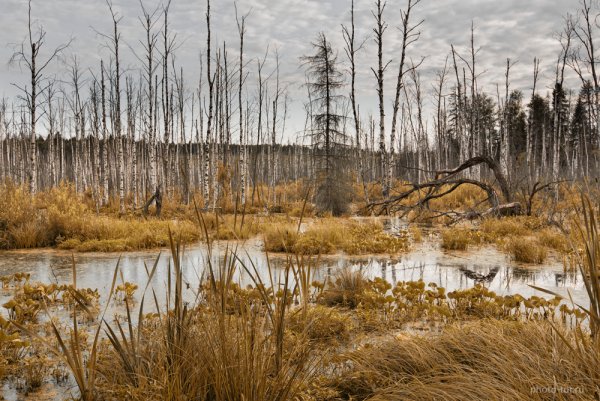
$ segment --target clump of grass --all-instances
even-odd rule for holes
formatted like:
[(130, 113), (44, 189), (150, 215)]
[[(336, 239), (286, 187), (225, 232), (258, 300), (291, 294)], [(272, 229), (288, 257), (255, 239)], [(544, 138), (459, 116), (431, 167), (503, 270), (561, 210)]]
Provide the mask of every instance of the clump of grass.
[(384, 232), (381, 222), (377, 220), (357, 221), (333, 218), (326, 218), (312, 223), (304, 232), (298, 233), (297, 226), (289, 223), (270, 225), (264, 229), (265, 250), (272, 252), (285, 252), (306, 255), (328, 254), (340, 251), (353, 255), (373, 253), (396, 253), (407, 250), (409, 245), (407, 235), (402, 234), (395, 236)]
[[(306, 246), (301, 243), (296, 250), (301, 253), (308, 254), (329, 253), (339, 248), (348, 238), (348, 233), (344, 230), (347, 226), (343, 219), (333, 218), (325, 218), (317, 221), (310, 225), (304, 233), (300, 236), (304, 238)], [(319, 248), (322, 248), (321, 253)]]
[(487, 218), (482, 221), (479, 228), (484, 235), (486, 240), (489, 242), (493, 242), (511, 236), (524, 236), (532, 234), (530, 230), (521, 219), (512, 217), (507, 217), (503, 218)]
[(361, 347), (339, 363), (345, 367), (328, 383), (338, 399), (377, 400), (480, 400), (484, 399), (537, 400), (549, 400), (547, 391), (549, 387), (579, 389), (569, 393), (553, 392), (551, 398), (557, 400), (587, 400), (595, 393), (599, 367), (582, 365), (570, 348), (574, 340), (573, 336), (561, 328), (559, 333), (571, 343), (566, 344), (554, 332), (549, 324), (483, 320), (463, 325), (449, 327), (439, 336), (402, 335), (385, 341)]
[(21, 361), (20, 374), (24, 382), (20, 385), (26, 393), (33, 392), (42, 386), (45, 378), (49, 371), (49, 359), (40, 355), (33, 355), (25, 358)]
[[(340, 311), (333, 308), (317, 305), (309, 307), (305, 316), (302, 315), (301, 311), (297, 311), (291, 314), (288, 322), (290, 330), (295, 333), (302, 333), (306, 331), (309, 338), (318, 342), (344, 341), (349, 338), (351, 322), (351, 318)], [(307, 317), (310, 322), (310, 327), (306, 328)]]
[(560, 253), (565, 253), (569, 251), (570, 247), (567, 239), (565, 235), (551, 228), (545, 228), (535, 234), (540, 244), (543, 245)]
[(319, 299), (320, 303), (329, 306), (341, 306), (354, 308), (358, 306), (365, 291), (368, 287), (369, 283), (363, 272), (359, 270), (341, 269), (334, 276), (328, 287), (322, 292)]
[(305, 255), (309, 255), (328, 254), (332, 253), (337, 249), (334, 243), (327, 239), (322, 237), (319, 233), (312, 232), (310, 233), (304, 233), (299, 236), (292, 249), (294, 253)]
[(459, 250), (463, 251), (468, 249), (470, 245), (476, 243), (474, 240), (474, 235), (471, 229), (463, 228), (451, 228), (443, 231), (442, 234), (442, 248), (448, 250)]
[(524, 263), (539, 264), (543, 263), (547, 257), (547, 249), (536, 240), (520, 237), (522, 238), (512, 238), (508, 243), (508, 249), (515, 261)]
[(409, 245), (407, 233), (401, 233), (397, 235), (392, 235), (383, 231), (382, 223), (378, 220), (369, 220), (365, 222), (353, 222), (348, 224), (347, 228), (341, 230), (345, 238), (339, 246), (345, 253), (352, 255), (374, 253), (388, 253), (392, 254), (407, 250)]
[(409, 228), (409, 232), (412, 239), (415, 243), (419, 243), (423, 241), (423, 235), (422, 231), (419, 226), (415, 225), (411, 225)]
[(287, 223), (289, 224), (271, 224), (266, 226), (263, 232), (264, 246), (265, 250), (269, 252), (291, 252), (294, 250), (299, 237), (297, 226)]
[(57, 245), (59, 249), (72, 249), (81, 252), (120, 252), (168, 246), (168, 233), (170, 226), (174, 234), (185, 243), (196, 241), (200, 238), (200, 229), (189, 221), (176, 222), (156, 220), (147, 221), (114, 219), (107, 217), (99, 217), (90, 221), (89, 226), (85, 229), (72, 231), (66, 234), (69, 238), (60, 241)]

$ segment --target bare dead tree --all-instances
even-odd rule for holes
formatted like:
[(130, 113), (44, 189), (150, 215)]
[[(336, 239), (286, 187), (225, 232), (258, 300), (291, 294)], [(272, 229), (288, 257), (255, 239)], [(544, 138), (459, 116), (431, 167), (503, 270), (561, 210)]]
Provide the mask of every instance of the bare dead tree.
[(407, 70), (406, 65), (406, 61), (407, 49), (416, 42), (417, 42), (420, 36), (419, 28), (423, 24), (424, 20), (412, 25), (410, 19), (413, 8), (419, 4), (421, 0), (409, 0), (405, 10), (401, 10), (401, 25), (400, 29), (402, 36), (401, 54), (396, 84), (396, 89), (393, 107), (392, 124), (390, 142), (390, 149), (385, 182), (385, 187), (384, 192), (389, 195), (393, 177), (395, 149), (394, 144), (396, 140), (397, 122), (398, 114), (400, 107), (400, 96), (402, 89), (405, 74), (419, 67), (423, 60), (416, 64), (412, 64)]
[(380, 0), (376, 0), (375, 4), (376, 10), (371, 12), (375, 20), (376, 26), (373, 30), (375, 34), (375, 40), (378, 50), (378, 63), (377, 70), (371, 69), (377, 81), (377, 89), (379, 104), (379, 151), (381, 174), (382, 179), (383, 197), (389, 197), (389, 186), (386, 181), (386, 176), (387, 156), (385, 140), (385, 116), (384, 93), (384, 74), (391, 61), (384, 64), (383, 57), (383, 44), (384, 34), (388, 26), (384, 19), (384, 14), (386, 3)]
[[(529, 176), (535, 174), (535, 170), (530, 167), (533, 163), (532, 162), (533, 157), (535, 157), (535, 153), (533, 152), (532, 129), (533, 116), (529, 115), (528, 121), (526, 143), (526, 164), (528, 167), (528, 172)], [(534, 66), (533, 73), (533, 85), (532, 90), (531, 101), (533, 102), (536, 94), (536, 90), (539, 73), (540, 60), (536, 57), (533, 61)]]
[(210, 0), (207, 0), (207, 9), (206, 13), (207, 29), (207, 78), (209, 89), (209, 104), (207, 120), (207, 127), (205, 147), (204, 153), (206, 158), (205, 163), (204, 188), (205, 206), (209, 204), (210, 190), (209, 183), (211, 159), (210, 144), (212, 137), (213, 104), (214, 100), (214, 82), (215, 78), (211, 75), (211, 37), (210, 14)]
[(238, 16), (237, 4), (235, 7), (236, 17), (236, 21), (238, 29), (238, 33), (240, 38), (239, 63), (238, 101), (239, 115), (239, 166), (240, 182), (239, 186), (240, 196), (240, 201), (241, 205), (245, 205), (246, 201), (246, 149), (244, 141), (244, 121), (242, 97), (243, 87), (245, 79), (244, 74), (244, 64), (243, 60), (244, 46), (244, 37), (246, 30), (245, 23), (249, 13), (239, 17)]
[(561, 51), (557, 61), (554, 93), (553, 100), (553, 139), (552, 176), (555, 181), (558, 178), (560, 165), (560, 142), (562, 134), (562, 120), (565, 116), (562, 115), (560, 105), (560, 95), (563, 90), (564, 78), (565, 71), (574, 33), (574, 26), (568, 21), (563, 31), (558, 38), (561, 45)]
[(148, 139), (149, 152), (148, 173), (150, 183), (149, 187), (155, 192), (157, 188), (156, 141), (155, 111), (154, 109), (155, 99), (154, 101), (156, 88), (153, 83), (155, 73), (159, 65), (155, 61), (155, 52), (157, 48), (159, 33), (154, 31), (154, 27), (158, 20), (155, 15), (158, 13), (158, 7), (151, 12), (146, 9), (142, 0), (140, 0), (140, 4), (143, 16), (139, 18), (145, 34), (145, 41), (140, 41), (145, 53), (143, 61), (146, 87), (145, 92), (147, 104), (146, 114), (144, 118), (146, 134)]
[(37, 115), (38, 107), (40, 104), (40, 97), (46, 90), (44, 73), (49, 64), (54, 60), (70, 45), (71, 41), (60, 45), (53, 50), (47, 58), (40, 58), (40, 52), (45, 44), (46, 36), (46, 32), (41, 25), (38, 28), (35, 33), (31, 15), (32, 9), (32, 1), (28, 0), (28, 32), (27, 39), (17, 46), (8, 64), (17, 64), (22, 67), (25, 66), (30, 75), (30, 88), (13, 83), (22, 93), (22, 98), (25, 102), (29, 113), (29, 167), (28, 171), (29, 181), (29, 190), (32, 195), (36, 193), (38, 189), (37, 180), (38, 171), (36, 126), (41, 115)]
[(169, 12), (171, 4), (171, 0), (169, 0), (163, 8), (162, 51), (162, 73), (163, 71), (161, 91), (162, 90), (161, 102), (163, 122), (163, 131), (164, 142), (162, 145), (162, 184), (158, 186), (164, 186), (168, 188), (172, 188), (169, 184), (171, 178), (169, 144), (172, 133), (173, 115), (173, 96), (172, 85), (170, 86), (169, 64), (171, 57), (176, 45), (176, 34), (171, 34), (169, 30)]
[(369, 203), (369, 196), (366, 183), (363, 158), (361, 154), (361, 133), (360, 120), (356, 96), (356, 55), (363, 47), (365, 42), (358, 44), (356, 43), (355, 32), (354, 9), (354, 0), (351, 1), (351, 19), (350, 30), (346, 26), (342, 26), (342, 31), (345, 44), (345, 52), (350, 64), (350, 73), (351, 81), (350, 98), (355, 134), (355, 142), (356, 154), (359, 165), (359, 173), (362, 184), (364, 196), (367, 203)]
[(445, 106), (444, 88), (448, 73), (448, 57), (446, 57), (444, 67), (436, 74), (437, 78), (437, 85), (434, 85), (434, 90), (436, 98), (436, 132), (437, 136), (438, 164), (438, 168), (442, 166), (447, 166), (449, 157), (450, 145), (446, 137), (447, 129), (447, 120)]
[(121, 77), (121, 72), (119, 48), (121, 40), (121, 36), (119, 30), (119, 24), (122, 18), (115, 10), (111, 1), (105, 0), (110, 13), (113, 26), (112, 32), (107, 34), (96, 31), (96, 33), (106, 41), (106, 46), (111, 53), (115, 64), (114, 76), (110, 83), (114, 89), (114, 97), (112, 100), (114, 110), (114, 114), (112, 120), (112, 127), (116, 142), (117, 164), (117, 184), (119, 199), (119, 210), (121, 215), (125, 215), (125, 160), (123, 146), (123, 142), (121, 120), (121, 89), (120, 85)]

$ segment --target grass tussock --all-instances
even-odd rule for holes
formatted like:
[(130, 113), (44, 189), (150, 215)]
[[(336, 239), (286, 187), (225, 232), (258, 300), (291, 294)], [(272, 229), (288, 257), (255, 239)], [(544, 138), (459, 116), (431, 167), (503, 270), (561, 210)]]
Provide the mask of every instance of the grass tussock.
[(534, 233), (540, 244), (541, 244), (560, 253), (564, 254), (571, 251), (571, 247), (569, 243), (568, 239), (566, 235), (560, 232), (555, 229), (550, 228), (546, 228)]
[[(357, 400), (479, 400), (486, 399), (509, 400), (589, 400), (595, 398), (597, 379), (600, 375), (599, 365), (584, 365), (571, 350), (577, 340), (563, 329), (558, 332), (549, 324), (483, 320), (463, 325), (448, 327), (440, 336), (401, 336), (379, 343), (365, 345), (356, 351), (349, 353), (342, 363), (350, 368), (342, 369), (336, 377), (327, 384), (335, 390), (335, 395), (322, 398), (330, 400), (352, 399)], [(589, 362), (597, 360), (598, 354), (591, 354)], [(565, 391), (547, 392), (552, 388)]]
[(512, 238), (508, 243), (507, 247), (514, 260), (518, 262), (534, 264), (541, 264), (547, 259), (547, 249), (536, 240), (535, 239), (517, 238)]
[(464, 251), (468, 249), (470, 245), (475, 244), (479, 242), (474, 231), (470, 229), (462, 227), (457, 227), (444, 230), (441, 235), (442, 239), (441, 245), (443, 249), (448, 250), (457, 250)]
[(487, 242), (493, 242), (511, 236), (527, 236), (532, 234), (532, 231), (542, 229), (546, 224), (537, 217), (521, 216), (517, 216), (515, 217), (491, 218), (484, 219), (480, 224), (479, 228)]
[(368, 220), (364, 221), (332, 218), (326, 218), (310, 223), (305, 231), (299, 232), (297, 225), (287, 223), (271, 225), (264, 230), (264, 240), (265, 250), (272, 252), (281, 252), (296, 253), (304, 255), (330, 254), (340, 251), (350, 255), (357, 255), (373, 253), (388, 253), (393, 254), (407, 250), (409, 246), (408, 234), (396, 235), (389, 234), (384, 231), (381, 222), (377, 220)]
[[(352, 328), (352, 321), (350, 316), (339, 309), (326, 307), (321, 305), (310, 306), (305, 316), (302, 310), (296, 311), (290, 315), (288, 325), (290, 330), (295, 333), (303, 333), (305, 330), (309, 339), (318, 342), (328, 343), (335, 342), (342, 342), (348, 340), (350, 336)], [(310, 323), (309, 328), (305, 327), (307, 319)]]
[(340, 306), (352, 308), (356, 308), (361, 301), (363, 296), (369, 285), (369, 282), (362, 271), (355, 271), (348, 269), (342, 269), (337, 272), (331, 281), (329, 286), (321, 294), (319, 301), (325, 305), (330, 306)]
[(414, 243), (419, 243), (423, 241), (423, 233), (420, 227), (416, 225), (411, 225), (409, 228), (409, 233)]
[(547, 259), (549, 249), (565, 255), (571, 251), (568, 237), (559, 231), (556, 227), (552, 227), (537, 217), (523, 216), (515, 217), (493, 218), (486, 218), (477, 225), (469, 226), (460, 226), (444, 229), (441, 234), (442, 248), (448, 250), (466, 250), (473, 246), (485, 244), (493, 244), (510, 254), (518, 262), (541, 264)]

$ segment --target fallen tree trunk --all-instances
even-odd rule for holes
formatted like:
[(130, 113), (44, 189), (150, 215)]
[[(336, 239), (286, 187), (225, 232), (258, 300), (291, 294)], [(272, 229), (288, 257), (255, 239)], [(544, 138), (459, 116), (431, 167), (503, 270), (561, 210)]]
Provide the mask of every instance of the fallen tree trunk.
[[(491, 215), (497, 215), (504, 216), (521, 214), (523, 210), (519, 202), (511, 202), (511, 194), (507, 180), (497, 162), (488, 156), (478, 156), (467, 160), (457, 167), (452, 169), (435, 171), (435, 179), (422, 183), (409, 183), (410, 189), (388, 199), (367, 204), (367, 210), (378, 215), (409, 211), (418, 208), (429, 208), (429, 201), (441, 198), (453, 192), (463, 185), (473, 185), (482, 189), (488, 195), (486, 200), (491, 207), (485, 212), (481, 213), (473, 211), (462, 213), (452, 211), (446, 213), (462, 218), (473, 219)], [(492, 185), (485, 182), (459, 176), (460, 173), (470, 168), (481, 164), (486, 165), (493, 173), (497, 184), (503, 197), (501, 199)], [(407, 204), (403, 203), (415, 194), (419, 195), (418, 201)], [(423, 189), (427, 191), (422, 194)]]
[(150, 199), (146, 202), (142, 208), (144, 217), (148, 215), (148, 210), (149, 208), (152, 204), (154, 202), (156, 206), (156, 217), (160, 217), (162, 206), (162, 195), (160, 189), (160, 187), (157, 187), (155, 192)]

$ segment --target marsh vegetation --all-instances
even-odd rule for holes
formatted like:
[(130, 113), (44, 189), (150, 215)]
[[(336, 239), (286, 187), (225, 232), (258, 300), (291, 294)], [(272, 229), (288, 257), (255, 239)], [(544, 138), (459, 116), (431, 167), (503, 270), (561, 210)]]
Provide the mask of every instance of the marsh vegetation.
[[(93, 28), (101, 48), (94, 60), (66, 59), (72, 40), (50, 49), (34, 3), (29, 0), (25, 40), (15, 47), (11, 62), (26, 72), (27, 83), (14, 83), (18, 96), (0, 101), (0, 400), (332, 401), (435, 400), (600, 400), (600, 240), (599, 231), (600, 80), (596, 72), (595, 38), (600, 12), (597, 4), (582, 0), (558, 33), (551, 79), (540, 73), (540, 59), (534, 58), (530, 97), (510, 83), (515, 63), (508, 58), (492, 94), (481, 77), (477, 30), (472, 23), (466, 49), (449, 43), (445, 62), (431, 81), (424, 79), (432, 69), (418, 53), (424, 21), (422, 0), (376, 1), (367, 8), (349, 1), (349, 14), (337, 35), (316, 31), (298, 62), (304, 74), (300, 112), (292, 100), (298, 91), (283, 73), (279, 47), (257, 53), (250, 26), (259, 24), (244, 2), (234, 4), (229, 20), (236, 41), (223, 41), (222, 26), (213, 21), (225, 8), (205, 0), (200, 63), (191, 81), (180, 62), (182, 39), (170, 18), (176, 5), (167, 0), (153, 9), (141, 0), (137, 31), (127, 24), (123, 9), (109, 0), (104, 10), (108, 29)], [(299, 114), (300, 130), (290, 130), (288, 112)], [(364, 89), (368, 71), (375, 100)], [(389, 21), (399, 21), (398, 31), (389, 29)], [(395, 85), (388, 88), (393, 67)], [(132, 42), (124, 34), (141, 36)]]

